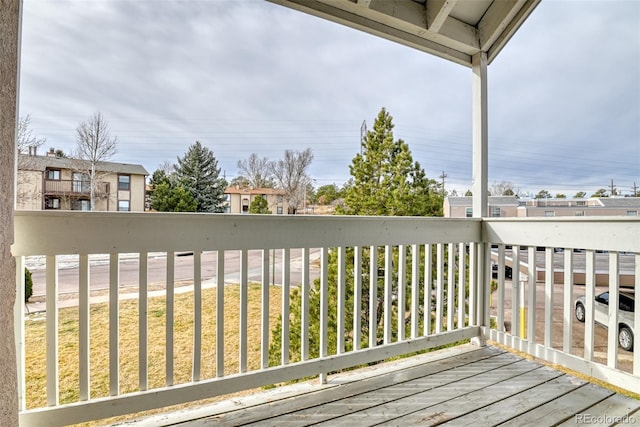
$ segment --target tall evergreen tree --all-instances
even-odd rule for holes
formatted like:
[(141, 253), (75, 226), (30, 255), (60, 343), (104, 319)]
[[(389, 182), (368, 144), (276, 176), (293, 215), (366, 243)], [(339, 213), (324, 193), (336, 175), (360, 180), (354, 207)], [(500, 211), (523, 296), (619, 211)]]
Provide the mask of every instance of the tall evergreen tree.
[[(354, 157), (350, 170), (352, 177), (345, 189), (345, 206), (336, 213), (352, 215), (420, 216), (442, 216), (442, 196), (435, 181), (428, 179), (418, 162), (414, 162), (408, 145), (401, 140), (394, 141), (392, 117), (382, 108), (375, 122), (373, 131), (368, 132), (362, 151)], [(328, 335), (328, 354), (336, 354), (337, 337), (342, 334), (345, 338), (345, 349), (349, 351), (354, 348), (352, 325), (354, 316), (361, 318), (361, 349), (368, 346), (370, 314), (369, 272), (370, 248), (362, 248), (361, 265), (361, 304), (359, 312), (354, 309), (354, 248), (345, 248), (345, 304), (343, 308), (346, 330), (337, 331), (338, 259), (336, 252), (330, 251), (328, 266), (328, 322), (331, 326)], [(294, 361), (300, 360), (302, 311), (300, 289), (293, 289), (290, 300), (289, 337), (289, 358)], [(309, 290), (309, 356), (313, 358), (319, 355), (320, 288), (317, 281), (315, 287)], [(382, 275), (377, 278), (377, 295), (375, 305), (375, 329), (372, 333), (379, 343), (383, 338), (384, 283)], [(420, 295), (411, 295), (409, 288), (410, 278), (410, 264), (412, 248), (408, 248), (406, 254), (405, 307), (410, 307), (411, 298), (417, 298), (419, 306), (424, 310), (424, 292), (425, 277), (420, 277)], [(281, 318), (272, 331), (273, 340), (270, 349), (270, 364), (280, 364), (282, 336)], [(399, 263), (398, 248), (392, 250), (392, 269), (393, 295), (399, 295), (398, 286)], [(406, 338), (398, 336), (397, 319), (406, 314), (397, 312), (397, 302), (393, 302), (392, 314), (392, 341)], [(385, 250), (380, 246), (377, 250), (378, 272), (385, 269)], [(419, 247), (419, 259), (422, 264), (425, 259), (424, 247)], [(421, 331), (425, 327), (420, 318), (418, 327)], [(427, 290), (431, 285), (431, 280), (427, 280)], [(419, 271), (424, 271), (424, 265), (420, 265)]]
[(227, 184), (225, 179), (220, 176), (221, 169), (218, 167), (218, 163), (212, 151), (208, 148), (204, 146), (197, 140), (194, 144), (189, 147), (184, 157), (179, 158), (175, 170), (178, 183), (190, 193), (196, 201), (197, 206), (196, 212), (224, 212), (224, 194)]
[(383, 107), (376, 119), (372, 131), (368, 132), (362, 146), (362, 151), (353, 158), (350, 170), (352, 178), (345, 187), (345, 205), (338, 213), (350, 215), (427, 216), (442, 216), (442, 199), (437, 189), (437, 182), (428, 178), (418, 162), (414, 162), (408, 145), (402, 139), (394, 140), (392, 117)]

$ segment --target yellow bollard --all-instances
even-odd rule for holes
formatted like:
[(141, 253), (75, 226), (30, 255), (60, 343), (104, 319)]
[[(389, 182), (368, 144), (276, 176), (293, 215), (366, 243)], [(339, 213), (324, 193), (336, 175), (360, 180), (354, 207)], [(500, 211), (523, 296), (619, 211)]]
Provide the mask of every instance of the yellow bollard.
[(520, 322), (520, 339), (526, 339), (526, 328), (527, 310), (525, 304), (525, 283), (528, 279), (528, 277), (521, 274), (520, 279)]

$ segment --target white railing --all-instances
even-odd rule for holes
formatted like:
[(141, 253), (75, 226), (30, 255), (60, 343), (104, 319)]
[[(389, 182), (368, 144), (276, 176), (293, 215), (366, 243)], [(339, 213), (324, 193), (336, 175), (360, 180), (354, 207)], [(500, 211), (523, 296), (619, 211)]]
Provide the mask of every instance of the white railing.
[[(488, 330), (483, 327), (483, 334), (490, 339), (510, 347), (636, 393), (640, 393), (640, 351), (626, 352), (618, 347), (618, 334), (623, 321), (617, 308), (619, 291), (640, 296), (640, 221), (636, 218), (569, 218), (516, 220), (512, 219), (484, 219), (483, 224), (483, 239), (494, 244), (489, 256), (494, 262), (497, 288), (491, 310), (496, 318), (496, 327)], [(612, 295), (611, 303), (605, 313), (607, 329), (594, 323), (595, 295), (606, 290)], [(575, 318), (576, 298), (585, 295), (586, 318), (583, 324)], [(631, 315), (634, 325), (640, 325), (640, 309)], [(511, 294), (508, 298), (505, 291)]]
[[(34, 403), (41, 390), (32, 390), (40, 375), (25, 352), (36, 339), (25, 333), (24, 306), (16, 304), (22, 425), (63, 425), (148, 410), (311, 376), (325, 377), (329, 373), (468, 339), (488, 339), (638, 392), (639, 354), (621, 355), (610, 337), (604, 364), (597, 353), (599, 326), (594, 326), (592, 302), (598, 275), (611, 277), (610, 290), (618, 290), (621, 276), (639, 278), (640, 221), (632, 219), (544, 219), (540, 220), (347, 217), (121, 213), (17, 212), (15, 217), (18, 302), (23, 300), (25, 264), (32, 255), (46, 258), (46, 323), (43, 346), (46, 360), (46, 402)], [(60, 293), (59, 262), (66, 255), (77, 255), (78, 307), (70, 321)], [(136, 318), (122, 321), (127, 303), (121, 293), (124, 254), (136, 260)], [(92, 298), (93, 254), (108, 254), (108, 305)], [(176, 265), (177, 253), (192, 252), (186, 321), (177, 295), (182, 279)], [(572, 302), (582, 288), (587, 296), (587, 316), (582, 347), (578, 349)], [(166, 257), (159, 300), (151, 292), (160, 285), (151, 276), (150, 262), (159, 252)], [(109, 339), (104, 348), (96, 349), (95, 328), (107, 328)], [(175, 349), (178, 336), (184, 337), (184, 323), (190, 336), (188, 350)], [(497, 289), (491, 294), (491, 263), (497, 263)], [(560, 276), (545, 273), (542, 284), (534, 286), (541, 272), (559, 271), (559, 259), (564, 262)], [(631, 368), (618, 365), (621, 356), (631, 357)], [(61, 330), (78, 328), (71, 342)], [(94, 378), (105, 377), (106, 389), (101, 392)], [(602, 256), (608, 256), (605, 273), (598, 271)], [(510, 266), (516, 287), (504, 274), (506, 266)], [(137, 366), (123, 366), (132, 352)], [(136, 345), (120, 342), (133, 333)], [(150, 324), (159, 321), (164, 325), (160, 334)], [(228, 289), (237, 289), (238, 299), (229, 298)], [(609, 316), (610, 325), (617, 323), (615, 310)], [(239, 273), (227, 274), (236, 262)], [(563, 299), (553, 298), (558, 285)], [(289, 320), (278, 327), (277, 316)], [(260, 324), (253, 336), (250, 324)], [(633, 278), (633, 288), (638, 291), (638, 280)], [(582, 276), (587, 286), (577, 286)], [(577, 261), (584, 256), (584, 269)], [(587, 250), (574, 255), (573, 249)], [(536, 260), (534, 269), (527, 261)]]
[[(42, 392), (26, 382), (39, 367), (26, 362), (25, 348), (31, 348), (21, 304), (17, 306), (21, 410), (22, 425), (64, 425), (183, 403), (305, 377), (320, 376), (323, 380), (328, 373), (479, 336), (483, 306), (482, 294), (473, 285), (482, 274), (475, 259), (480, 256), (481, 221), (464, 219), (343, 217), (122, 213), (17, 212), (15, 218), (16, 242), (12, 249), (20, 273), (31, 256), (40, 256), (46, 259), (46, 329), (43, 347), (46, 357), (46, 384)], [(192, 281), (189, 326), (192, 337), (188, 351), (175, 351), (175, 344), (185, 319), (178, 319), (176, 253), (193, 252)], [(78, 317), (61, 324), (60, 259), (76, 253), (78, 257)], [(121, 321), (126, 304), (121, 295), (121, 254), (132, 255), (136, 253), (138, 282), (137, 319)], [(91, 260), (95, 253), (108, 255), (108, 304), (92, 303), (90, 288), (93, 278)], [(161, 310), (152, 308), (149, 254), (166, 253), (165, 293)], [(213, 253), (215, 296), (203, 291), (205, 262)], [(224, 282), (231, 258), (240, 258), (238, 279)], [(280, 348), (273, 348), (276, 319), (270, 313), (275, 309), (280, 317), (291, 321), (280, 324)], [(108, 345), (96, 350), (95, 325), (108, 331)], [(289, 298), (295, 288), (299, 296), (299, 322), (294, 321)], [(273, 251), (281, 253), (280, 280), (273, 284)], [(164, 369), (157, 370), (157, 357), (151, 362), (157, 340), (162, 342)], [(165, 326), (160, 336), (150, 336), (151, 322), (159, 315)], [(311, 281), (311, 253), (319, 253), (318, 281)], [(239, 304), (232, 308), (226, 290), (238, 285)], [(95, 390), (93, 378), (107, 377), (108, 391)], [(137, 370), (125, 365), (123, 356), (137, 352)], [(17, 274), (18, 301), (23, 301), (24, 274)], [(204, 307), (215, 299), (215, 314), (204, 319)], [(122, 342), (133, 328), (137, 343), (123, 346)], [(259, 334), (249, 337), (254, 317), (259, 317)], [(300, 281), (291, 282), (291, 268), (300, 269)], [(187, 379), (177, 370), (186, 363), (191, 368)], [(78, 330), (70, 342), (62, 329)], [(44, 391), (47, 403), (31, 402)], [(228, 320), (229, 312), (239, 312), (234, 325)], [(74, 384), (68, 385), (69, 366), (79, 367), (71, 370)], [(274, 288), (282, 296), (277, 301), (270, 295)], [(137, 377), (133, 387), (129, 384), (131, 376)], [(205, 371), (204, 364), (216, 365)]]

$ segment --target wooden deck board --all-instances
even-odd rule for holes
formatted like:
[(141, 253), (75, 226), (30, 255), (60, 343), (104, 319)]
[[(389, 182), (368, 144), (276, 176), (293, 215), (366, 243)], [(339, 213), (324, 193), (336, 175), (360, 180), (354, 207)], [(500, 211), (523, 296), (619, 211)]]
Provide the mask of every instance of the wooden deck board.
[[(343, 425), (355, 425), (357, 419), (365, 418), (369, 420), (370, 412), (378, 413), (382, 410), (387, 412), (397, 410), (394, 406), (394, 402), (404, 401), (402, 402), (423, 401), (426, 397), (438, 399), (448, 399), (440, 391), (431, 394), (430, 391), (451, 385), (448, 389), (456, 389), (455, 383), (463, 382), (468, 378), (493, 370), (498, 367), (517, 363), (518, 359), (507, 353), (484, 359), (452, 369), (440, 371), (435, 373), (429, 372), (415, 373), (423, 376), (406, 382), (393, 384), (365, 393), (335, 402), (324, 403), (308, 409), (294, 412), (266, 420), (264, 424), (291, 425), (305, 425), (325, 422), (329, 424), (339, 422)], [(454, 390), (449, 394), (455, 394)], [(405, 411), (401, 407), (400, 411)]]
[(583, 413), (585, 409), (601, 401), (614, 394), (614, 392), (592, 384), (584, 384), (584, 385), (554, 399), (530, 411), (512, 419), (503, 425), (508, 426), (539, 426), (542, 422), (552, 425), (560, 423), (574, 416), (578, 413)]
[(405, 416), (393, 421), (411, 425), (417, 423), (445, 423), (449, 425), (475, 426), (492, 425), (509, 418), (505, 416), (509, 409), (518, 410), (511, 403), (500, 405), (506, 399), (560, 377), (562, 374), (554, 370), (538, 367), (538, 368), (510, 378), (506, 380), (455, 398), (438, 405)]
[[(207, 422), (215, 420), (222, 424), (233, 425), (256, 423), (263, 421), (267, 424), (280, 423), (286, 423), (285, 419), (291, 414), (290, 424), (305, 424), (304, 417), (318, 417), (317, 422), (330, 417), (326, 406), (335, 402), (335, 409), (339, 411), (329, 418), (344, 414), (344, 411), (352, 412), (359, 409), (357, 405), (361, 395), (371, 391), (376, 392), (390, 385), (388, 376), (384, 375), (370, 378), (343, 386), (332, 387), (270, 404), (269, 411), (273, 414), (273, 418), (265, 420), (266, 414), (248, 408), (213, 417), (202, 424), (191, 423), (190, 426), (207, 425)], [(474, 362), (481, 361), (503, 355), (502, 362), (494, 361), (490, 363), (513, 363), (514, 356), (496, 349), (491, 350), (487, 348), (450, 357), (433, 363), (423, 364), (398, 371), (393, 374), (393, 383), (397, 393), (402, 393), (402, 388), (407, 386), (406, 381), (415, 381), (414, 385), (410, 387), (410, 392), (415, 392), (415, 387), (425, 387), (429, 384), (419, 382), (421, 378), (436, 373), (453, 370)], [(452, 373), (449, 381), (454, 381), (459, 377)], [(385, 390), (386, 394), (394, 391)], [(371, 405), (367, 402), (365, 408)]]
[[(632, 399), (618, 394), (614, 394), (579, 413), (577, 413), (559, 425), (562, 426), (575, 426), (588, 424), (590, 426), (609, 426), (617, 424), (633, 424), (630, 422), (623, 422), (623, 418), (635, 415), (634, 420), (640, 419), (640, 400)], [(619, 418), (621, 422), (615, 420)]]
[[(443, 405), (461, 395), (465, 395), (485, 388), (490, 385), (498, 383), (507, 379), (535, 369), (535, 365), (528, 361), (522, 360), (508, 365), (496, 366), (489, 368), (483, 364), (473, 364), (474, 370), (466, 376), (460, 377), (441, 386), (431, 389), (422, 391), (405, 398), (391, 401), (336, 419), (329, 421), (329, 423), (338, 422), (342, 425), (369, 425), (370, 419), (376, 419), (380, 422), (389, 422), (395, 423), (398, 418), (429, 408)], [(411, 425), (411, 422), (407, 423), (403, 421), (403, 425)], [(425, 424), (421, 419), (420, 423)], [(467, 366), (463, 368), (471, 368)]]
[[(626, 397), (493, 347), (485, 347), (471, 350), (467, 347), (458, 353), (449, 349), (430, 358), (419, 359), (412, 365), (407, 359), (396, 366), (369, 369), (367, 374), (344, 373), (331, 378), (328, 384), (297, 395), (285, 394), (260, 400), (259, 395), (253, 395), (250, 404), (235, 399), (233, 405), (214, 406), (206, 411), (194, 411), (198, 418), (163, 424), (176, 426), (253, 425), (278, 426), (331, 425), (366, 426), (377, 425), (472, 425), (476, 427), (501, 424), (510, 425), (551, 425), (559, 423), (566, 425), (586, 424), (577, 421), (576, 414), (588, 414), (594, 417), (606, 415), (611, 418), (633, 415), (635, 421), (640, 421), (640, 401)], [(599, 424), (592, 419), (590, 425), (610, 425), (605, 423)]]

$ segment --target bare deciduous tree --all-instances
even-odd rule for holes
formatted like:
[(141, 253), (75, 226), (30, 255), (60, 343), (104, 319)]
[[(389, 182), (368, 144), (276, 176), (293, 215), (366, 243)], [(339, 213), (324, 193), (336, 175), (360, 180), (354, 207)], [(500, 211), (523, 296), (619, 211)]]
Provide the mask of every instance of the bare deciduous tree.
[(506, 181), (502, 181), (499, 183), (494, 182), (494, 184), (490, 186), (489, 191), (490, 195), (495, 196), (511, 196), (519, 194), (519, 190), (515, 187), (514, 183)]
[(258, 188), (262, 188), (266, 187), (269, 188), (274, 186), (273, 178), (270, 166), (270, 163), (267, 157), (259, 158), (256, 153), (252, 153), (248, 159), (238, 161), (237, 166), (243, 177), (247, 180), (249, 185)]
[(45, 143), (46, 139), (45, 137), (37, 137), (32, 134), (32, 130), (30, 129), (31, 123), (30, 113), (23, 117), (19, 118), (18, 122), (16, 138), (16, 142), (18, 153), (23, 154), (29, 152), (30, 154), (33, 148), (33, 155), (37, 149)]
[(103, 173), (97, 170), (98, 163), (109, 160), (116, 153), (117, 141), (117, 137), (111, 137), (108, 124), (100, 113), (95, 113), (77, 127), (76, 141), (77, 143), (76, 152), (74, 157), (82, 161), (78, 163), (77, 169), (88, 176), (90, 183), (91, 210), (95, 209), (96, 192), (98, 183)]
[(291, 213), (295, 213), (298, 207), (304, 198), (304, 190), (306, 186), (311, 180), (307, 173), (307, 170), (311, 163), (314, 157), (310, 147), (302, 152), (286, 150), (283, 159), (275, 162), (271, 162), (271, 171), (277, 182), (278, 187), (285, 191), (284, 197)]
[(34, 201), (40, 199), (41, 193), (37, 184), (38, 180), (33, 178), (33, 170), (36, 165), (36, 161), (34, 157), (37, 153), (37, 149), (46, 142), (46, 137), (37, 137), (32, 134), (31, 125), (31, 118), (29, 114), (24, 117), (19, 117), (16, 136), (16, 146), (19, 154), (18, 159), (17, 185), (16, 194), (18, 206), (28, 209), (38, 209), (39, 205), (33, 205)]

